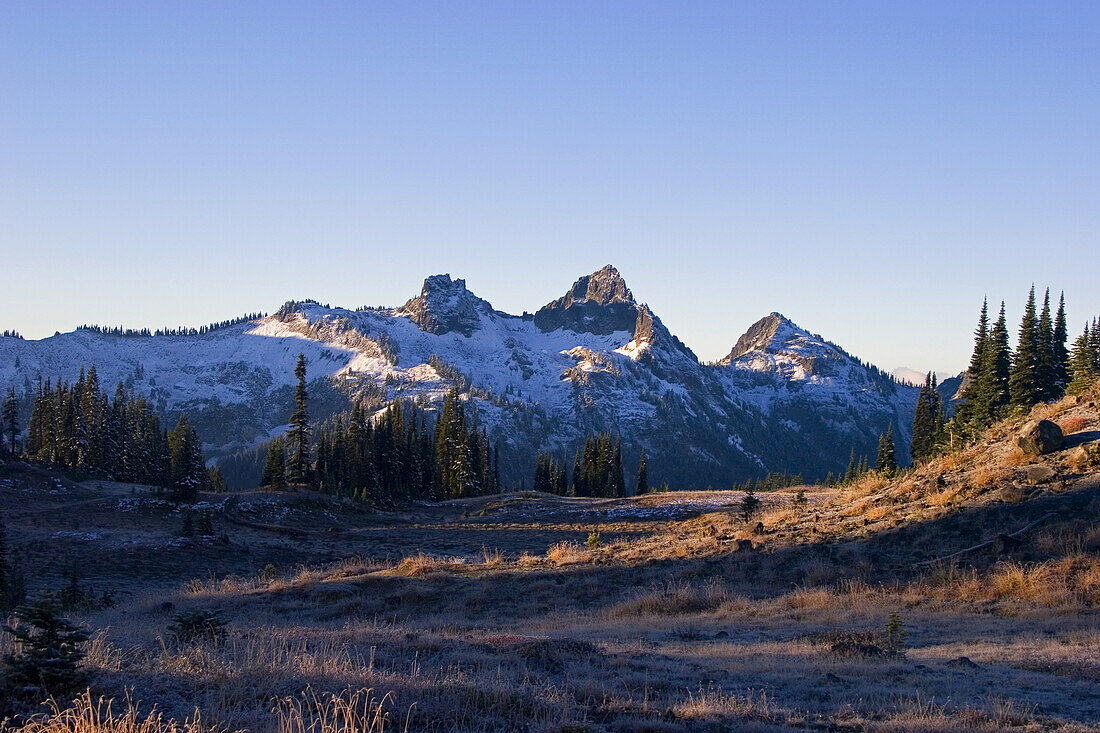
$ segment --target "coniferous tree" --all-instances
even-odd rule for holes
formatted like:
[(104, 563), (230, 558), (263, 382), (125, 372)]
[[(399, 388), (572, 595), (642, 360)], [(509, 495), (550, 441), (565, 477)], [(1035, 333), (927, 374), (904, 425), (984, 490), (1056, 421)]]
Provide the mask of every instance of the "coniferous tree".
[(1054, 398), (1060, 397), (1064, 393), (1070, 381), (1068, 370), (1069, 354), (1066, 346), (1068, 339), (1068, 334), (1065, 310), (1064, 292), (1060, 294), (1059, 303), (1054, 322), (1052, 344), (1052, 358), (1055, 389)]
[[(932, 456), (935, 446), (937, 417), (936, 412), (935, 391), (932, 382), (932, 373), (928, 372), (924, 383), (919, 392), (913, 420), (912, 435), (910, 449), (913, 462), (923, 461)], [(880, 461), (882, 460), (884, 444), (880, 438)], [(971, 405), (972, 411), (977, 409), (976, 399)], [(969, 389), (967, 394), (972, 393)]]
[(1057, 398), (1058, 392), (1056, 368), (1054, 362), (1054, 337), (1049, 288), (1045, 292), (1042, 309), (1037, 323), (1038, 359), (1038, 367), (1037, 371), (1039, 386), (1040, 401), (1050, 401)]
[(845, 484), (851, 484), (857, 477), (857, 465), (854, 446), (851, 451), (850, 459), (842, 483)]
[(747, 523), (756, 514), (760, 507), (761, 503), (760, 499), (756, 497), (754, 487), (750, 485), (746, 491), (741, 501), (740, 508), (740, 513), (743, 520)]
[(1005, 307), (1002, 301), (998, 318), (990, 332), (987, 344), (987, 351), (982, 373), (982, 382), (984, 386), (985, 396), (980, 422), (982, 428), (1001, 418), (1010, 401), (1010, 383), (1012, 363), (1012, 355), (1009, 349), (1007, 325), (1005, 315)]
[(1099, 376), (1096, 367), (1096, 354), (1091, 344), (1089, 327), (1087, 323), (1083, 332), (1075, 341), (1070, 363), (1070, 369), (1072, 376), (1072, 380), (1067, 388), (1068, 394), (1079, 394), (1090, 388)]
[(892, 425), (889, 425), (886, 433), (880, 436), (876, 468), (881, 473), (887, 477), (891, 477), (895, 475), (898, 467), (895, 454), (895, 447), (892, 432)]
[(988, 337), (988, 298), (984, 298), (980, 314), (978, 325), (975, 331), (975, 343), (969, 366), (967, 370), (968, 383), (961, 402), (958, 406), (956, 411), (957, 419), (960, 424), (970, 423), (974, 411), (981, 399), (981, 374), (986, 355), (986, 344)]
[(197, 433), (189, 424), (186, 415), (182, 415), (174, 429), (168, 436), (171, 483), (176, 499), (183, 502), (192, 503), (196, 501), (199, 490), (203, 487), (206, 477), (206, 470)]
[[(20, 431), (18, 416), (18, 402), (15, 393), (14, 386), (9, 391), (3, 407), (3, 435), (6, 435), (8, 439), (8, 452), (13, 457), (18, 457), (19, 453), (17, 446), (17, 438)], [(2, 442), (2, 437), (0, 437), (0, 442)]]
[(35, 602), (21, 607), (14, 612), (18, 623), (4, 629), (13, 636), (18, 651), (4, 658), (6, 684), (14, 695), (24, 699), (42, 701), (48, 698), (67, 699), (86, 685), (90, 675), (79, 667), (85, 655), (82, 647), (89, 637), (88, 633), (60, 617), (59, 604), (53, 597), (47, 596)]
[(286, 488), (286, 479), (284, 445), (283, 436), (277, 436), (269, 445), (260, 485), (281, 489)]
[(646, 461), (646, 455), (644, 446), (641, 451), (636, 483), (635, 494), (639, 496), (648, 492), (648, 477)]
[(290, 452), (288, 463), (288, 478), (291, 483), (301, 484), (308, 483), (309, 469), (309, 447), (307, 401), (308, 397), (305, 379), (306, 374), (304, 354), (300, 352), (295, 370), (297, 381), (295, 396), (295, 409), (290, 418), (290, 428), (288, 435)]
[(1010, 381), (1011, 405), (1020, 410), (1029, 410), (1043, 398), (1044, 392), (1041, 380), (1041, 358), (1040, 354), (1041, 344), (1036, 307), (1035, 290), (1032, 286), (1020, 326), (1018, 346), (1015, 355)]

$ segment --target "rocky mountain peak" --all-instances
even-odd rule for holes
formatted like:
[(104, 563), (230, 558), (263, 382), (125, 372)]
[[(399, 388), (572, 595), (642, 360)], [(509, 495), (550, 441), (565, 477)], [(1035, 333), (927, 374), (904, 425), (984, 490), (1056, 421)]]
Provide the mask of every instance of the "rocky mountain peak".
[(469, 336), (480, 326), (480, 313), (491, 311), (491, 306), (468, 290), (464, 279), (452, 279), (449, 274), (440, 274), (425, 278), (420, 295), (408, 301), (398, 312), (407, 316), (423, 330), (438, 335), (454, 331)]
[(535, 314), (534, 322), (542, 331), (550, 331), (560, 328), (603, 335), (618, 331), (629, 331), (633, 329), (637, 316), (637, 307), (632, 294), (618, 270), (610, 264), (595, 272), (579, 278), (562, 297), (546, 305)]
[(615, 267), (609, 264), (599, 270), (576, 281), (566, 297), (572, 296), (573, 302), (582, 301), (592, 302), (600, 305), (606, 305), (614, 303), (634, 303), (633, 296), (621, 275)]
[(772, 312), (751, 325), (747, 330), (738, 340), (729, 354), (719, 363), (727, 365), (748, 352), (766, 349), (784, 326), (798, 330), (791, 321), (778, 312)]

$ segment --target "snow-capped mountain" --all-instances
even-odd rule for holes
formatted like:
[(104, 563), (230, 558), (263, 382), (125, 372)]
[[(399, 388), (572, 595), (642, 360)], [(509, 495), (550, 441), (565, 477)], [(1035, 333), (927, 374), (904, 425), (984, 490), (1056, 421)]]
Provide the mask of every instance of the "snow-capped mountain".
[(873, 457), (879, 433), (892, 423), (903, 453), (917, 392), (774, 313), (751, 326), (721, 363), (703, 365), (645, 304), (639, 304), (616, 269), (609, 266), (578, 280), (564, 295), (528, 317), (501, 313), (447, 274), (428, 277), (419, 295), (398, 308), (346, 310), (308, 301), (287, 303), (274, 315), (189, 335), (127, 336), (82, 329), (36, 341), (0, 337), (0, 386), (14, 385), (17, 393), (30, 394), (40, 378), (75, 380), (80, 369), (95, 363), (100, 383), (110, 390), (117, 381), (149, 399), (170, 421), (185, 411), (208, 443), (208, 455), (221, 456), (259, 443), (283, 430), (292, 405), (295, 360), (303, 352), (311, 385), (311, 413), (316, 419), (347, 408), (356, 397), (377, 408), (398, 396), (436, 405), (455, 386), (501, 449), (505, 478), (517, 481), (527, 474), (537, 450), (552, 450), (570, 459), (584, 435), (607, 430), (622, 436), (626, 466), (646, 447), (651, 483), (666, 480), (674, 486), (719, 486), (767, 471), (801, 472), (814, 477), (845, 467), (851, 449)]

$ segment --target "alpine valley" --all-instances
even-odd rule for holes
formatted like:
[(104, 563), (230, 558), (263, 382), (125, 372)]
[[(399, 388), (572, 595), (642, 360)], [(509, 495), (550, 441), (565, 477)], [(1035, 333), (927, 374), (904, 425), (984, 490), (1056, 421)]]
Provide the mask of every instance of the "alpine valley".
[(152, 334), (87, 327), (35, 341), (0, 337), (0, 386), (14, 385), (22, 400), (31, 400), (40, 380), (76, 380), (82, 368), (95, 367), (99, 383), (110, 392), (116, 383), (146, 398), (170, 424), (183, 412), (203, 437), (207, 456), (214, 461), (256, 447), (284, 431), (294, 400), (294, 369), (299, 353), (304, 354), (310, 382), (310, 414), (316, 420), (349, 408), (357, 398), (376, 411), (400, 397), (433, 408), (454, 388), (499, 450), (502, 479), (516, 485), (526, 478), (537, 451), (551, 451), (569, 460), (587, 435), (608, 431), (621, 437), (625, 465), (634, 465), (645, 447), (651, 484), (669, 480), (677, 488), (719, 487), (769, 472), (785, 472), (816, 480), (846, 467), (852, 451), (873, 461), (880, 434), (892, 427), (900, 458), (905, 459), (918, 391), (773, 311), (749, 327), (722, 361), (704, 364), (644, 303), (637, 302), (618, 271), (610, 265), (577, 280), (562, 297), (523, 317), (500, 312), (448, 275), (429, 276), (419, 294), (398, 308), (334, 308), (311, 301), (290, 301), (272, 315), (199, 330)]

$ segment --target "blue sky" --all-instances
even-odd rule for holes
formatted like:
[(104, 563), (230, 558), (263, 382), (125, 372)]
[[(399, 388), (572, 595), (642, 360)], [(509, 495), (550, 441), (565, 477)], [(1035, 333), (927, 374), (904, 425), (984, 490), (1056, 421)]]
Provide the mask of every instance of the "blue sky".
[(306, 297), (341, 305), (401, 304), (430, 273), (449, 272), (503, 311), (533, 310), (564, 292), (574, 279), (611, 261), (619, 267), (633, 291), (704, 359), (721, 357), (750, 323), (774, 309), (885, 368), (962, 369), (982, 296), (1007, 300), (1014, 331), (1030, 283), (1066, 291), (1072, 333), (1100, 309), (1100, 3), (464, 2), (421, 3), (27, 2), (0, 4), (0, 255), (4, 264), (0, 325), (37, 338), (87, 322), (133, 326), (200, 324)]

